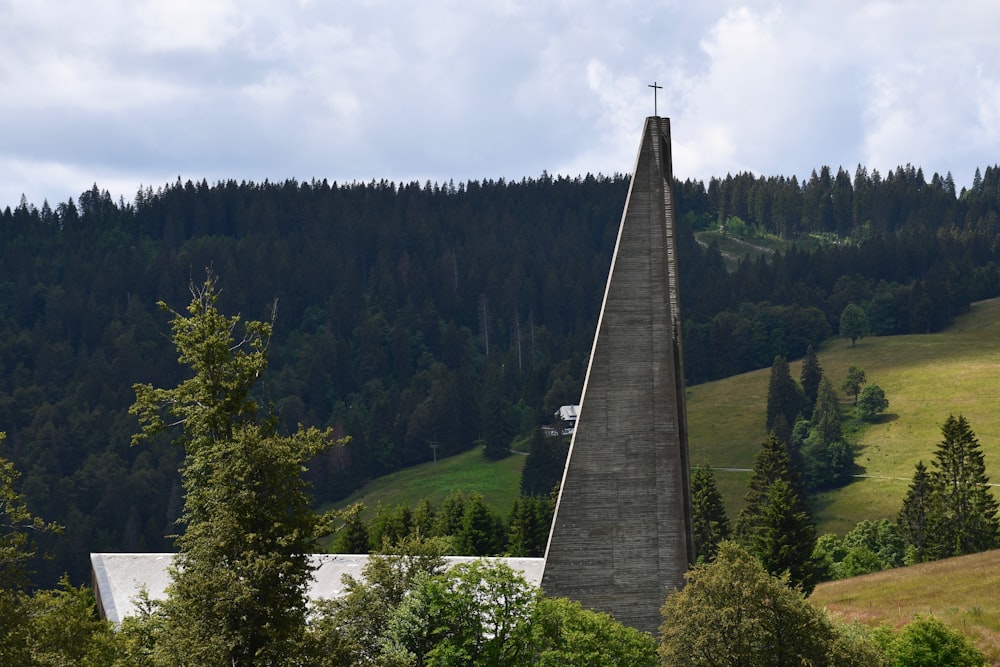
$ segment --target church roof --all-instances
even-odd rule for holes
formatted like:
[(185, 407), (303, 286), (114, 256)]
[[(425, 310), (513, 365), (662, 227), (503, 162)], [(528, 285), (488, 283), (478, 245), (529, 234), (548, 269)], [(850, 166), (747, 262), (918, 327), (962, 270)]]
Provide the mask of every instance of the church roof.
[[(94, 591), (101, 616), (118, 625), (124, 618), (138, 613), (137, 597), (144, 589), (151, 600), (160, 600), (166, 597), (165, 590), (170, 581), (168, 569), (175, 555), (171, 553), (91, 553), (91, 560)], [(363, 567), (369, 559), (369, 555), (314, 554), (310, 556), (315, 567), (314, 578), (309, 587), (308, 595), (312, 599), (335, 598), (344, 592), (343, 577), (349, 575), (361, 580)], [(540, 584), (544, 558), (488, 558), (503, 562), (524, 576), (529, 583), (536, 586)], [(476, 561), (475, 557), (445, 556), (447, 565)]]

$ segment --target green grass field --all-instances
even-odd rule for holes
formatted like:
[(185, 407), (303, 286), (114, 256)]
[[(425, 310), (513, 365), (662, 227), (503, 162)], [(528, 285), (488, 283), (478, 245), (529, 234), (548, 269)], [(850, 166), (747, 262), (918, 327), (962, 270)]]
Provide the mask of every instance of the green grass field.
[[(857, 461), (866, 476), (843, 488), (816, 498), (814, 509), (821, 533), (834, 532), (842, 535), (861, 519), (895, 518), (918, 460), (928, 464), (941, 437), (940, 428), (949, 414), (965, 414), (979, 439), (986, 458), (987, 472), (1000, 470), (1000, 382), (1000, 298), (974, 304), (970, 313), (961, 316), (949, 330), (937, 334), (859, 339), (855, 348), (843, 339), (831, 340), (818, 351), (820, 363), (838, 391), (850, 364), (864, 368), (869, 382), (880, 385), (891, 405), (879, 423), (864, 427), (859, 434)], [(706, 463), (718, 468), (749, 468), (763, 436), (769, 368), (697, 386), (687, 391), (691, 457), (693, 465)], [(718, 470), (716, 476), (732, 517), (739, 511), (748, 473)], [(800, 363), (791, 363), (793, 377), (798, 377)]]
[(363, 502), (367, 506), (363, 516), (371, 518), (378, 504), (393, 505), (408, 503), (412, 510), (426, 497), (434, 506), (452, 492), (480, 493), (489, 505), (504, 514), (508, 513), (519, 494), (520, 476), (525, 459), (524, 455), (515, 453), (499, 461), (493, 462), (482, 457), (480, 447), (451, 457), (440, 459), (435, 463), (422, 464), (376, 479), (343, 501), (336, 503), (335, 507), (344, 507), (357, 502)]
[[(988, 473), (1000, 468), (1000, 298), (977, 303), (948, 330), (938, 334), (860, 339), (855, 347), (843, 339), (830, 340), (818, 352), (821, 366), (838, 390), (851, 363), (865, 369), (868, 380), (882, 387), (891, 405), (881, 421), (860, 430), (858, 461), (865, 475), (844, 488), (815, 498), (814, 509), (821, 533), (832, 532), (842, 535), (863, 519), (893, 518), (898, 510), (917, 461), (928, 463), (940, 438), (940, 428), (949, 414), (965, 414), (979, 439), (986, 457)], [(769, 368), (690, 388), (686, 394), (692, 464), (708, 464), (716, 468), (716, 478), (731, 517), (739, 513), (753, 457), (764, 437), (764, 420)], [(371, 510), (378, 504), (409, 503), (413, 508), (425, 497), (436, 503), (452, 491), (479, 492), (502, 513), (508, 511), (517, 495), (523, 456), (516, 454), (495, 464), (485, 461), (477, 450), (405, 470), (372, 482), (338, 506), (362, 500)], [(798, 378), (799, 362), (791, 363), (792, 376)]]
[(835, 617), (848, 622), (858, 622), (870, 625), (887, 624), (897, 629), (909, 622), (916, 614), (931, 615), (971, 638), (987, 656), (993, 665), (1000, 664), (1000, 587), (1000, 551), (990, 551), (825, 583), (818, 585), (809, 599), (812, 604), (826, 609)]

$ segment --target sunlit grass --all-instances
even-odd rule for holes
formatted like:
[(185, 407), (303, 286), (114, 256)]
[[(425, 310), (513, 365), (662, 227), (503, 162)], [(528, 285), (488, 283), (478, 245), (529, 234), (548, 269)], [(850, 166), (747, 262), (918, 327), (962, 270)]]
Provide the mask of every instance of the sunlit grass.
[[(964, 414), (977, 435), (986, 458), (987, 472), (1000, 469), (1000, 354), (1000, 299), (974, 303), (971, 313), (961, 316), (952, 328), (937, 334), (860, 339), (853, 348), (846, 340), (831, 340), (818, 351), (820, 363), (838, 391), (851, 364), (864, 368), (869, 383), (879, 384), (891, 404), (879, 423), (866, 426), (859, 432), (857, 462), (865, 475), (844, 488), (816, 498), (815, 509), (820, 531), (843, 534), (861, 519), (895, 518), (917, 461), (929, 463), (940, 437), (940, 427), (950, 414)], [(724, 468), (749, 468), (763, 438), (769, 368), (690, 388), (687, 401), (692, 463)], [(731, 517), (739, 510), (744, 490), (724, 479), (733, 473), (716, 473)], [(797, 379), (801, 364), (791, 363), (790, 370)]]
[(818, 585), (808, 600), (815, 605), (827, 609), (834, 616), (848, 622), (858, 622), (870, 625), (886, 624), (898, 628), (909, 622), (918, 614), (935, 616), (943, 622), (973, 639), (978, 647), (986, 653), (992, 664), (1000, 664), (1000, 582), (1000, 550), (931, 562)]
[(519, 454), (513, 454), (499, 461), (490, 461), (481, 455), (481, 447), (433, 462), (411, 467), (374, 480), (344, 500), (329, 506), (344, 507), (356, 502), (363, 502), (367, 508), (363, 516), (372, 517), (379, 502), (385, 506), (407, 503), (412, 510), (426, 498), (436, 507), (448, 494), (456, 492), (481, 494), (489, 505), (501, 513), (506, 514), (519, 494), (521, 472), (526, 456)]

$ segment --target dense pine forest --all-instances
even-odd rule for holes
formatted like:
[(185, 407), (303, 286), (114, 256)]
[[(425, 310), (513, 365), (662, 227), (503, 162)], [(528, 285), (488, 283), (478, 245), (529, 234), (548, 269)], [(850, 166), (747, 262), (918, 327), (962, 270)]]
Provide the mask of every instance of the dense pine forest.
[[(529, 435), (562, 404), (578, 401), (628, 183), (627, 177), (552, 178), (459, 183), (185, 182), (139, 191), (132, 202), (115, 201), (96, 185), (74, 201), (38, 207), (26, 201), (0, 212), (0, 429), (9, 435), (3, 452), (23, 474), (21, 489), (34, 513), (66, 527), (46, 544), (54, 559), (39, 566), (38, 584), (49, 585), (64, 571), (79, 583), (87, 577), (89, 551), (166, 551), (182, 504), (178, 448), (164, 440), (133, 448), (129, 443), (139, 425), (127, 410), (135, 399), (133, 383), (173, 386), (183, 379), (169, 335), (170, 314), (156, 303), (182, 310), (209, 266), (218, 278), (220, 310), (276, 325), (260, 402), (272, 405), (285, 433), (302, 424), (331, 428), (351, 441), (314, 461), (309, 474), (320, 499), (338, 499), (375, 476), (482, 444), (500, 453), (516, 435)], [(851, 303), (864, 308), (874, 335), (937, 332), (976, 300), (1000, 295), (1000, 167), (989, 167), (958, 193), (951, 179), (906, 166), (887, 173), (822, 169), (806, 180), (740, 174), (711, 180), (676, 182), (687, 382), (698, 383), (771, 364), (777, 355), (793, 359), (837, 332), (842, 312)], [(698, 240), (697, 232), (722, 229), (747, 240), (772, 236), (785, 240), (785, 250), (728, 265), (716, 242)]]

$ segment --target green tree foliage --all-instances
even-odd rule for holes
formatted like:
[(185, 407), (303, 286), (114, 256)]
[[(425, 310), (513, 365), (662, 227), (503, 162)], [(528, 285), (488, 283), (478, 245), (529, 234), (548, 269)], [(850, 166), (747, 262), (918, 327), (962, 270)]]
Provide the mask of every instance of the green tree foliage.
[(717, 487), (713, 470), (709, 465), (695, 467), (691, 477), (692, 521), (696, 555), (699, 560), (710, 560), (714, 558), (720, 543), (730, 537), (731, 527), (721, 494)]
[(829, 380), (823, 378), (818, 389), (817, 399), (805, 438), (801, 441), (801, 448), (806, 485), (809, 490), (814, 491), (838, 487), (848, 483), (854, 464), (854, 452), (852, 447), (844, 440), (841, 427), (839, 405), (835, 392)]
[(800, 384), (804, 393), (807, 405), (811, 415), (811, 410), (816, 403), (820, 382), (823, 377), (823, 370), (815, 351), (814, 347), (810, 344), (803, 359), (800, 375)]
[[(628, 177), (545, 177), (450, 184), (298, 182), (173, 182), (141, 189), (131, 201), (117, 201), (97, 187), (53, 206), (13, 202), (0, 213), (0, 425), (11, 433), (10, 457), (25, 475), (22, 491), (35, 513), (67, 526), (54, 560), (33, 562), (38, 581), (53, 587), (64, 570), (77, 582), (89, 576), (83, 551), (165, 551), (184, 496), (178, 473), (182, 452), (163, 438), (129, 450), (134, 422), (128, 415), (134, 381), (172, 388), (188, 377), (161, 338), (165, 316), (151, 304), (187, 302), (183, 277), (193, 267), (214, 265), (226, 285), (220, 308), (267, 320), (265, 300), (280, 299), (282, 336), (271, 343), (266, 393), (274, 399), (281, 432), (293, 432), (300, 421), (353, 435), (348, 447), (313, 460), (307, 475), (323, 500), (337, 500), (374, 477), (433, 457), (465, 451), (486, 434), (479, 400), (486, 394), (484, 344), (479, 337), (479, 296), (486, 294), (491, 363), (502, 366), (501, 393), (522, 415), (512, 422), (524, 437), (537, 425), (530, 413), (550, 399), (553, 408), (577, 401), (598, 312)], [(686, 378), (693, 384), (769, 365), (777, 354), (790, 358), (828, 338), (848, 302), (868, 311), (873, 333), (887, 335), (938, 331), (976, 300), (1000, 295), (995, 253), (1000, 169), (984, 169), (981, 186), (956, 197), (946, 178), (930, 178), (908, 165), (890, 172), (818, 170), (815, 179), (737, 175), (675, 184)], [(717, 244), (698, 245), (691, 228), (736, 215), (750, 227), (791, 239), (804, 232), (851, 242), (791, 247), (765, 258), (727, 262)], [(343, 261), (329, 262), (330, 247)]]
[(841, 336), (850, 339), (853, 347), (858, 339), (870, 334), (870, 327), (868, 317), (864, 310), (858, 305), (851, 303), (846, 306), (841, 314), (839, 330)]
[(430, 667), (474, 667), (478, 665), (517, 666), (531, 663), (530, 620), (537, 592), (506, 565), (478, 560), (471, 563), (459, 563), (440, 575), (421, 577), (389, 620), (383, 642), (383, 661), (392, 664), (421, 664)]
[(532, 663), (541, 667), (562, 667), (566, 665), (586, 665), (596, 667), (652, 667), (657, 664), (655, 639), (648, 634), (623, 625), (613, 619), (610, 615), (583, 609), (579, 603), (563, 598), (540, 597), (536, 602), (531, 620), (532, 640), (535, 657)]
[(258, 423), (258, 407), (249, 393), (266, 366), (266, 351), (271, 332), (270, 324), (249, 321), (238, 335), (239, 317), (226, 317), (216, 309), (217, 289), (211, 273), (201, 287), (192, 287), (193, 298), (186, 316), (175, 312), (171, 327), (180, 362), (189, 366), (194, 375), (171, 390), (135, 384), (136, 400), (132, 410), (139, 418), (141, 429), (134, 442), (150, 439), (173, 424), (184, 427), (177, 441), (185, 447), (182, 475), (186, 497), (181, 521), (186, 531), (177, 538), (178, 554), (170, 571), (172, 579), (162, 606), (165, 630), (156, 647), (155, 659), (166, 664), (287, 664), (300, 650), (306, 619), (305, 585), (313, 573), (308, 555), (316, 550), (318, 536), (329, 526), (330, 518), (316, 517), (302, 474), (307, 462), (334, 444), (331, 434), (304, 428), (288, 438), (277, 435), (271, 418)]
[(475, 556), (482, 556), (502, 553), (507, 543), (506, 528), (503, 521), (486, 503), (481, 494), (475, 493), (470, 495), (463, 517), (461, 529), (456, 536), (456, 545), (460, 554)]
[(882, 645), (892, 667), (921, 667), (927, 665), (947, 665), (951, 667), (980, 667), (988, 663), (984, 654), (976, 648), (968, 638), (931, 616), (917, 616), (914, 620), (907, 624), (900, 633), (894, 634), (884, 628), (875, 635), (876, 640)]
[(320, 602), (311, 631), (316, 647), (314, 664), (325, 667), (367, 665), (545, 665), (594, 665), (598, 667), (652, 666), (655, 662), (655, 641), (647, 634), (625, 627), (607, 615), (582, 609), (578, 603), (545, 597), (501, 561), (479, 560), (445, 569), (440, 541), (409, 539), (394, 547), (397, 555), (375, 555), (365, 567), (363, 580), (347, 578), (345, 596)]
[(934, 551), (931, 530), (940, 523), (939, 506), (935, 501), (934, 481), (926, 466), (920, 460), (915, 467), (915, 471), (898, 516), (898, 522), (901, 533), (907, 545), (907, 563), (914, 563), (932, 560), (939, 557)]
[(769, 575), (751, 553), (732, 542), (723, 542), (714, 562), (697, 564), (686, 576), (687, 586), (668, 597), (664, 606), (659, 655), (664, 666), (677, 667), (710, 665), (751, 667), (769, 665), (881, 665), (880, 651), (868, 642), (850, 642), (823, 613), (806, 602), (801, 592), (790, 587), (787, 581)]
[(736, 521), (736, 534), (738, 541), (760, 559), (769, 572), (776, 575), (789, 574), (791, 584), (800, 587), (807, 593), (811, 592), (819, 576), (818, 565), (812, 558), (816, 538), (815, 525), (804, 499), (798, 477), (791, 468), (787, 447), (772, 434), (766, 438), (755, 458), (753, 470), (745, 499), (745, 505)]
[(749, 550), (757, 556), (766, 570), (775, 575), (788, 574), (790, 583), (800, 588), (807, 594), (811, 593), (819, 578), (818, 568), (812, 557), (815, 545), (816, 533), (815, 524), (803, 500), (788, 482), (778, 479), (769, 487), (766, 502), (757, 521), (757, 527), (747, 542)]
[(848, 369), (846, 378), (841, 388), (848, 394), (854, 396), (856, 405), (858, 400), (862, 387), (867, 383), (865, 371), (859, 367), (851, 364)]
[(364, 510), (364, 503), (355, 503), (345, 510), (343, 516), (343, 524), (337, 532), (331, 551), (335, 553), (352, 554), (367, 554), (370, 549), (369, 535), (367, 525), (361, 514)]
[(889, 407), (889, 403), (885, 396), (884, 392), (877, 384), (871, 384), (864, 387), (859, 394), (856, 404), (859, 418), (864, 421), (874, 421), (877, 417)]
[[(30, 563), (38, 550), (33, 537), (38, 533), (59, 532), (61, 527), (53, 523), (48, 523), (31, 513), (23, 496), (14, 488), (21, 476), (11, 461), (0, 456), (0, 664), (28, 664), (31, 652), (28, 643), (32, 636), (30, 625), (31, 617), (26, 590), (29, 585), (31, 574)], [(0, 431), (0, 446), (4, 441), (7, 435)]]
[(783, 356), (775, 357), (772, 367), (768, 387), (766, 425), (768, 431), (773, 430), (775, 419), (779, 414), (783, 416), (787, 424), (793, 425), (806, 410), (805, 398), (801, 389), (792, 378), (787, 362)]
[(900, 529), (908, 545), (910, 561), (916, 562), (983, 551), (996, 547), (998, 538), (998, 504), (991, 493), (983, 455), (976, 437), (965, 417), (950, 415), (942, 427), (943, 440), (937, 447), (930, 472), (922, 463), (918, 463), (899, 515)]
[(65, 575), (57, 589), (36, 591), (31, 597), (24, 600), (30, 625), (26, 634), (28, 647), (31, 657), (30, 662), (7, 664), (28, 664), (39, 667), (72, 665), (83, 667), (108, 667), (125, 656), (111, 624), (98, 618), (93, 593), (88, 587), (73, 587)]
[(389, 553), (374, 554), (364, 566), (361, 579), (348, 576), (344, 581), (344, 593), (338, 597), (318, 602), (310, 628), (310, 635), (317, 657), (314, 664), (331, 667), (384, 664), (380, 659), (385, 632), (391, 619), (408, 594), (422, 577), (442, 572), (445, 564), (443, 556), (453, 549), (451, 543), (446, 539), (408, 537), (399, 543), (385, 545)]
[(546, 549), (554, 511), (554, 500), (547, 496), (523, 496), (515, 501), (508, 524), (508, 555), (518, 557), (542, 557)]
[(957, 417), (949, 416), (942, 427), (943, 440), (937, 447), (932, 464), (934, 469), (931, 475), (940, 524), (934, 527), (932, 537), (940, 547), (942, 555), (958, 555), (978, 552), (993, 548), (997, 545), (998, 525), (997, 513), (998, 505), (991, 492), (983, 454), (978, 441), (966, 418), (961, 415)]
[(523, 495), (548, 495), (560, 484), (564, 469), (569, 443), (565, 436), (546, 437), (541, 429), (535, 429), (532, 434), (529, 444), (529, 451), (521, 475), (520, 490)]
[(826, 579), (841, 579), (902, 566), (906, 561), (906, 544), (898, 524), (884, 519), (877, 521), (864, 520), (858, 523), (842, 540), (833, 534), (824, 535), (817, 539), (814, 557), (821, 565)]

